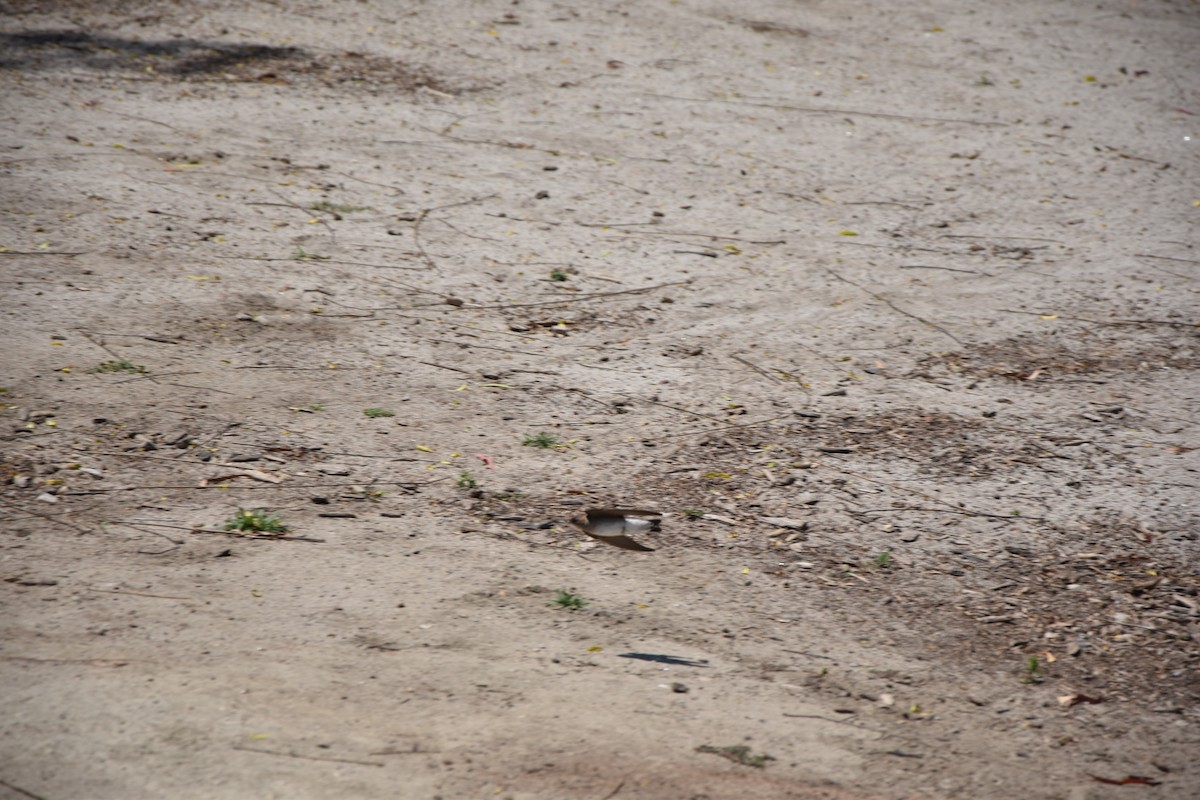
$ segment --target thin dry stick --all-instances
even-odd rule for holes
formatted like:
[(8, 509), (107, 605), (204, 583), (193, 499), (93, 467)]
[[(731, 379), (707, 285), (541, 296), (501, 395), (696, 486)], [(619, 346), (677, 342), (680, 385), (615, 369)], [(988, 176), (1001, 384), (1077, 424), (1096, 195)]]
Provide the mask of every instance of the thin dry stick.
[(318, 756), (312, 756), (286, 751), (277, 751), (246, 747), (239, 745), (233, 745), (232, 749), (245, 752), (262, 754), (316, 761), (342, 763), (378, 767), (384, 767), (385, 763), (352, 759)]
[(181, 530), (196, 534), (206, 534), (230, 536), (236, 538), (257, 540), (288, 541), (315, 543), (324, 543), (326, 540), (309, 537), (265, 535), (247, 535), (241, 531), (233, 531), (217, 530), (150, 522), (139, 521), (135, 524)]
[(268, 189), (272, 195), (277, 197), (287, 206), (300, 211), (316, 221), (326, 228), (330, 236), (331, 241), (336, 242), (336, 234), (333, 228), (325, 220), (317, 219), (312, 216), (314, 210), (306, 208), (293, 202), (277, 191), (273, 189)]
[(621, 790), (625, 784), (625, 780), (621, 780), (616, 786), (616, 787), (603, 798), (600, 800), (610, 800), (618, 794)]
[[(1108, 325), (1160, 325), (1190, 328), (1200, 327), (1200, 322), (1181, 322), (1144, 319), (1127, 319), (1101, 320), (1085, 317), (1062, 315), (1051, 315), (1057, 318), (1066, 320), (1087, 322), (1091, 324)], [(1003, 312), (1044, 317), (1049, 316), (1043, 312), (1034, 312), (1011, 309), (999, 309)]]
[(1171, 261), (1185, 263), (1200, 264), (1200, 260), (1172, 257), (1143, 253), (1135, 253), (1134, 256), (1137, 257), (1151, 258)]
[[(39, 256), (48, 255), (53, 255), (76, 256), (85, 254), (89, 251), (23, 251), (5, 250), (0, 252), (0, 256), (16, 256), (35, 255)], [(5, 162), (8, 163), (15, 163), (13, 162)]]
[[(88, 529), (76, 525), (56, 518), (58, 515), (45, 514), (29, 509), (18, 509), (30, 515), (71, 529), (81, 533), (90, 533)], [(19, 508), (3, 501), (0, 502), (15, 510)], [(64, 515), (72, 512), (63, 512)]]
[(964, 269), (940, 266), (926, 265), (899, 265), (897, 269), (927, 269), (948, 271), (972, 274), (987, 274), (974, 270)]
[(420, 255), (430, 269), (436, 269), (436, 264), (426, 250), (420, 238), (420, 229), (426, 218), (433, 212), (478, 203), (495, 197), (498, 195), (492, 194), (450, 204), (422, 209), (413, 224), (413, 231), (414, 243)]
[(140, 532), (147, 533), (167, 540), (177, 547), (182, 545), (186, 542), (180, 539), (176, 539), (164, 533), (156, 531), (144, 530), (140, 528), (135, 524), (129, 523), (116, 523), (116, 524), (131, 528)]
[(783, 415), (751, 422), (726, 425), (720, 427), (686, 431), (676, 434), (671, 434), (653, 437), (657, 440), (668, 439), (691, 435), (715, 433), (723, 431), (757, 426), (783, 419), (792, 415)]
[(549, 301), (526, 303), (492, 305), (462, 306), (463, 310), (497, 309), (520, 308), (582, 302), (594, 299), (624, 295), (646, 293), (654, 290), (672, 286), (688, 285), (692, 283), (694, 279), (687, 280), (663, 283), (651, 286), (632, 289), (608, 292), (594, 293)]
[(739, 100), (725, 100), (710, 98), (696, 98), (650, 93), (645, 93), (650, 96), (691, 102), (714, 103), (768, 108), (806, 113), (859, 116), (923, 122), (937, 122), (996, 127), (1007, 127), (1009, 123), (966, 119), (908, 115), (885, 112), (873, 112), (849, 109), (796, 106), (754, 102)]
[(749, 367), (771, 381), (778, 384), (783, 382), (780, 378), (773, 374), (769, 371), (738, 355), (730, 355), (732, 359)]
[(936, 237), (940, 239), (946, 238), (957, 239), (977, 239), (1000, 240), (1037, 241), (1064, 244), (1061, 240), (1047, 238), (1031, 237), (1009, 236), (979, 235), (953, 234), (944, 234)]
[[(998, 514), (987, 512), (974, 511), (952, 505), (948, 502), (922, 492), (910, 486), (904, 486), (840, 467), (831, 465), (833, 469), (856, 478), (901, 492), (905, 494), (917, 495), (925, 500), (944, 507), (946, 513), (955, 513), (967, 516), (980, 516), (1010, 521), (1032, 521), (1048, 523), (1044, 518)], [(865, 510), (859, 513), (879, 513), (883, 511), (899, 512), (909, 509), (881, 509), (879, 510)], [(928, 509), (932, 514), (937, 512), (933, 509)], [(833, 457), (834, 462), (841, 460)]]
[[(713, 240), (734, 241), (752, 244), (771, 245), (786, 244), (786, 240), (756, 240), (699, 232), (663, 230), (647, 230), (645, 231), (636, 231), (636, 233), (649, 235), (684, 236), (700, 237)], [(656, 223), (650, 222), (615, 223), (589, 223), (574, 221), (577, 225), (590, 228), (617, 228), (656, 225)]]
[(43, 796), (33, 793), (1, 779), (0, 780), (0, 785), (31, 800), (47, 800)]
[(102, 589), (91, 587), (86, 587), (87, 591), (124, 595), (131, 595), (161, 599), (186, 600), (195, 600), (195, 598), (179, 596), (171, 596), (156, 594), (124, 590), (114, 590)]
[[(595, 159), (612, 157), (584, 152), (573, 152), (558, 148), (549, 148), (521, 142), (512, 142), (501, 140), (484, 140), (470, 139), (450, 135), (444, 131), (434, 132), (451, 142), (463, 144), (477, 144), (521, 150), (529, 150), (547, 153), (553, 155)], [(671, 163), (669, 159), (621, 155), (622, 160), (645, 161), (659, 163)], [(392, 144), (432, 145), (436, 143), (430, 142), (420, 142), (400, 140), (385, 140), (380, 143)]]
[(537, 357), (544, 357), (546, 353), (536, 353), (492, 346), (473, 344), (459, 341), (431, 338), (427, 337), (426, 341), (436, 342), (450, 344), (473, 349), (483, 349), (522, 355)]
[(936, 330), (960, 345), (964, 344), (959, 338), (940, 326), (919, 316), (900, 308), (890, 301), (878, 294), (857, 283), (826, 268), (825, 271), (833, 277), (857, 288), (881, 302), (896, 312)]
[[(373, 487), (383, 486), (416, 487), (448, 480), (448, 477), (430, 481), (382, 482), (372, 481), (368, 484), (360, 483), (336, 483), (302, 484), (285, 483), (266, 486), (251, 485), (243, 486), (227, 485), (223, 483), (206, 486), (172, 485), (132, 486), (105, 489), (97, 489), (87, 490), (86, 494), (97, 494), (144, 490), (212, 490), (217, 489), (225, 491), (250, 490), (278, 490), (282, 488), (293, 489), (324, 489), (341, 487), (369, 485)], [(246, 475), (225, 476), (226, 481)], [(414, 461), (417, 459), (402, 459)]]

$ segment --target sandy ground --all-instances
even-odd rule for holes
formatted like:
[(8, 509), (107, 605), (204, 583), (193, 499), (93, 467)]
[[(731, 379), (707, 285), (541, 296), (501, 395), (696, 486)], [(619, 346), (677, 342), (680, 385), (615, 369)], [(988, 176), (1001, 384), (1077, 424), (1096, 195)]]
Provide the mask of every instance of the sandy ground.
[[(1200, 5), (1189, 0), (971, 3), (467, 0), (440, 2), (3, 2), (0, 23), (2, 328), (0, 798), (596, 798), (1192, 798), (1200, 796), (1200, 544), (1197, 540), (1197, 233), (1200, 214)], [(582, 508), (612, 504), (659, 507), (668, 515), (646, 554), (588, 540), (564, 521)], [(287, 531), (224, 531), (240, 509), (266, 509)]]

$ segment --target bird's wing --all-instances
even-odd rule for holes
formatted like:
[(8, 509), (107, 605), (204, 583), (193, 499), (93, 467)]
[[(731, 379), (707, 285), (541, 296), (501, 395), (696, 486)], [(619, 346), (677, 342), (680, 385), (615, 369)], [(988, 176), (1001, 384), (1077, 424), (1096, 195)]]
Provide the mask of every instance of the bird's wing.
[(662, 517), (663, 511), (655, 510), (624, 508), (590, 508), (587, 512), (589, 515), (651, 517)]
[(621, 549), (644, 552), (651, 552), (655, 549), (643, 545), (624, 535), (611, 536), (588, 533), (598, 540)]

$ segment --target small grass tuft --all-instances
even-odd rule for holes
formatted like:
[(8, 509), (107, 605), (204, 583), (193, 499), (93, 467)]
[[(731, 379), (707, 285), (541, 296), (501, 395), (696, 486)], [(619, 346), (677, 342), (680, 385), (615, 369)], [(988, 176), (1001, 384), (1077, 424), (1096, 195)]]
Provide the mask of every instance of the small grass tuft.
[(685, 508), (682, 512), (685, 517), (690, 520), (694, 520), (702, 518), (706, 513), (703, 509), (695, 508)]
[(475, 489), (479, 487), (476, 479), (470, 471), (464, 471), (459, 474), (457, 481), (457, 487), (465, 489)]
[(747, 745), (714, 746), (705, 744), (697, 747), (696, 752), (717, 754), (737, 764), (758, 768), (765, 768), (767, 761), (777, 760), (772, 756), (765, 754), (753, 754)]
[(310, 205), (310, 209), (317, 211), (322, 211), (340, 213), (352, 213), (362, 211), (370, 210), (369, 206), (356, 206), (344, 204), (338, 204), (323, 200)]
[(224, 523), (223, 530), (232, 531), (274, 533), (284, 533), (288, 531), (287, 525), (276, 515), (264, 509), (247, 510), (239, 507), (236, 515)]
[(550, 281), (563, 282), (570, 280), (570, 275), (565, 271), (559, 269), (555, 269), (550, 272)]
[(527, 446), (546, 449), (553, 448), (559, 445), (558, 439), (554, 434), (547, 432), (541, 432), (537, 434), (526, 435), (522, 441), (522, 445)]
[(894, 564), (890, 550), (885, 550), (874, 557), (873, 562), (875, 567), (881, 569), (887, 569), (893, 566)]
[(92, 371), (98, 373), (123, 373), (148, 374), (147, 368), (142, 365), (137, 365), (126, 359), (114, 359), (102, 363), (96, 366)]
[(315, 261), (328, 260), (330, 257), (304, 251), (303, 247), (298, 246), (296, 250), (289, 258), (289, 260), (304, 261)]
[(1043, 678), (1041, 671), (1040, 662), (1036, 654), (1028, 657), (1025, 666), (1025, 673), (1022, 682), (1026, 684), (1033, 684), (1042, 682)]
[(554, 605), (572, 610), (580, 610), (587, 606), (588, 602), (580, 596), (569, 591), (560, 589), (557, 593), (554, 603)]
[(363, 414), (372, 419), (377, 418), (395, 417), (395, 413), (389, 410), (375, 407), (363, 409)]

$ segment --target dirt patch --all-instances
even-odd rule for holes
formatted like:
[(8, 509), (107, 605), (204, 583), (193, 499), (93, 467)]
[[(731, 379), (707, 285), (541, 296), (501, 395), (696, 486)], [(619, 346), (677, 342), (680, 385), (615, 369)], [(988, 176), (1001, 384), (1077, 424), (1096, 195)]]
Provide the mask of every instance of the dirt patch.
[[(1165, 799), (1196, 797), (1200, 642), (1196, 483), (1195, 172), (1194, 3), (1109, 4), (1072, 12), (1031, 2), (969, 12), (950, 2), (898, 9), (868, 2), (791, 5), (483, 3), (404, 8), (322, 0), (303, 3), (6, 3), (0, 39), (3, 294), (0, 471), (5, 719), (0, 728), (0, 790), (21, 797), (396, 797), (621, 798), (1121, 797), (1143, 790)], [(585, 537), (565, 520), (593, 505), (661, 509), (663, 530), (640, 535), (654, 552), (621, 551)]]

